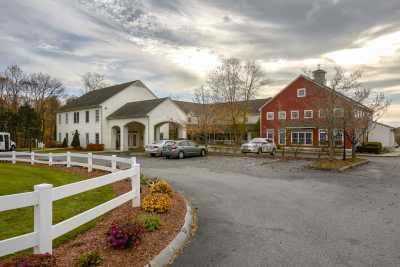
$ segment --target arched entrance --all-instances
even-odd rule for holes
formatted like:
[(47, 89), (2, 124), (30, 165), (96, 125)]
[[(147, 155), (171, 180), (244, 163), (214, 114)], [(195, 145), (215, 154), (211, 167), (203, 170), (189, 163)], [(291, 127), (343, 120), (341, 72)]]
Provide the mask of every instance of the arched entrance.
[(162, 122), (155, 125), (154, 128), (154, 141), (157, 142), (161, 140), (166, 140), (166, 139), (170, 140), (185, 139), (186, 137), (186, 128), (181, 125), (181, 124), (175, 122), (169, 121), (165, 121), (167, 122)]
[(145, 137), (145, 125), (142, 124), (134, 121), (129, 123), (124, 126), (124, 131), (125, 135), (124, 144), (123, 150), (143, 150), (145, 145), (144, 141)]

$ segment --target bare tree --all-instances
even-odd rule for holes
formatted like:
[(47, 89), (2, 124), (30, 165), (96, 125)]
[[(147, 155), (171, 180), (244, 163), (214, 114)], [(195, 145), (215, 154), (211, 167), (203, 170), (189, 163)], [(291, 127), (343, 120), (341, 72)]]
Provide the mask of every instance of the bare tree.
[(244, 131), (246, 130), (247, 116), (249, 112), (249, 101), (255, 97), (260, 87), (266, 83), (265, 75), (261, 70), (260, 66), (253, 61), (243, 62), (235, 58), (230, 58), (223, 61), (223, 64), (210, 74), (208, 78), (207, 85), (213, 93), (214, 103), (225, 103), (217, 106), (221, 109), (221, 113), (225, 113), (227, 123), (231, 126), (235, 142), (240, 143)]
[(12, 65), (8, 67), (7, 67), (4, 73), (5, 98), (8, 103), (9, 107), (8, 107), (12, 112), (16, 112), (20, 103), (21, 97), (23, 94), (23, 88), (20, 84), (26, 79), (26, 75), (18, 65)]
[(85, 89), (85, 93), (102, 88), (107, 86), (108, 84), (105, 79), (104, 75), (103, 74), (88, 72), (85, 74), (81, 76), (83, 77), (81, 77), (83, 85)]
[(212, 130), (216, 123), (215, 119), (214, 106), (212, 105), (213, 97), (212, 92), (209, 87), (201, 86), (195, 90), (194, 95), (193, 102), (199, 104), (196, 116), (196, 120), (194, 126), (191, 127), (192, 132), (203, 136), (206, 147), (208, 146), (209, 136)]

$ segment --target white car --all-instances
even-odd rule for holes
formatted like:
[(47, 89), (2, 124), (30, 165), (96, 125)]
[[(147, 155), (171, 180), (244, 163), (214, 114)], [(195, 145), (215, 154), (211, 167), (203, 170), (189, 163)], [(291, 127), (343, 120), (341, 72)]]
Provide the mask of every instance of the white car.
[(265, 153), (269, 153), (273, 156), (276, 152), (277, 147), (276, 146), (273, 141), (265, 138), (254, 138), (247, 143), (241, 145), (241, 152), (244, 153), (259, 153), (257, 154)]
[(163, 150), (164, 146), (175, 141), (170, 140), (162, 140), (157, 143), (150, 144), (145, 146), (145, 151), (147, 155), (154, 156), (163, 156)]
[(6, 132), (0, 132), (0, 151), (11, 151), (15, 150), (16, 146), (16, 144), (14, 141), (10, 140), (10, 133)]

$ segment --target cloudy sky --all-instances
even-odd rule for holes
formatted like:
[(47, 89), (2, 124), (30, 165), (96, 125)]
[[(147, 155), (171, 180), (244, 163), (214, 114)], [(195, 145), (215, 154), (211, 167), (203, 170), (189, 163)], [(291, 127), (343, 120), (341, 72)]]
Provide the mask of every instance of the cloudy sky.
[(286, 85), (306, 68), (313, 69), (319, 64), (328, 69), (335, 63), (350, 68), (363, 68), (365, 72), (365, 82), (368, 87), (384, 92), (392, 101), (391, 108), (382, 121), (400, 127), (400, 0), (377, 1), (373, 0), (206, 0), (199, 1), (183, 0), (44, 0), (18, 0), (12, 1), (0, 0), (0, 70), (11, 64), (18, 64), (28, 72), (46, 72), (62, 80), (70, 94), (81, 94), (81, 75), (88, 72), (104, 73), (111, 82), (116, 83), (139, 79), (143, 81), (159, 96), (174, 96), (190, 100), (193, 89), (201, 85), (209, 71), (218, 66), (222, 58), (233, 57), (256, 60), (263, 68), (272, 82), (260, 92), (259, 97), (271, 96)]

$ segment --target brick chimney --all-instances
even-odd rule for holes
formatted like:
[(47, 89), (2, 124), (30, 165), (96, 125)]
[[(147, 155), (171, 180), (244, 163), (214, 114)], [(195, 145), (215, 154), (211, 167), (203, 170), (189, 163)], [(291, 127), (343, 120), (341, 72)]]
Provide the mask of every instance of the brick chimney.
[(313, 76), (313, 80), (318, 83), (324, 85), (326, 85), (326, 71), (320, 68), (320, 66), (318, 66), (318, 69), (312, 72)]

